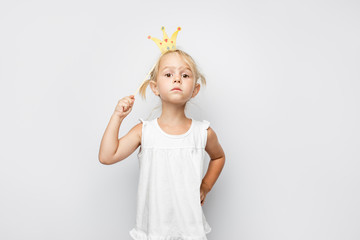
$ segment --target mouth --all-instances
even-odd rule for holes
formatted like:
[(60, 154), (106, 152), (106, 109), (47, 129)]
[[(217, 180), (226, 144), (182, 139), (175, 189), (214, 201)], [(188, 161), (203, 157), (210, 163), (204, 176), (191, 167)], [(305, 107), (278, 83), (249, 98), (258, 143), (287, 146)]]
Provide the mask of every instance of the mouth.
[(179, 88), (174, 88), (170, 91), (183, 91)]

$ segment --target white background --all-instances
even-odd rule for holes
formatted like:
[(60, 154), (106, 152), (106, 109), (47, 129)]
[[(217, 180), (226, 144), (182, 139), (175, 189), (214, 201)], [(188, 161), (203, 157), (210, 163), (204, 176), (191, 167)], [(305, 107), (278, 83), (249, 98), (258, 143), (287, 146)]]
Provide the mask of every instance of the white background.
[[(225, 166), (218, 180), (206, 199), (203, 209), (212, 230), (207, 236), (209, 240), (235, 239), (250, 240), (307, 240), (360, 239), (359, 177), (360, 163), (360, 114), (359, 110), (360, 96), (360, 3), (356, 1), (226, 1), (106, 1), (65, 0), (61, 1), (0, 1), (0, 99), (1, 105), (0, 150), (0, 239), (55, 240), (131, 239), (128, 232), (135, 224), (136, 196), (138, 177), (137, 149), (129, 158), (112, 165), (102, 165), (98, 159), (100, 141), (118, 100), (135, 92), (161, 53), (153, 41), (147, 39), (148, 35), (162, 39), (161, 25), (170, 37), (179, 25), (182, 29), (178, 34), (177, 47), (189, 53), (195, 60), (206, 77), (208, 84), (189, 105), (188, 116), (208, 120), (215, 131), (226, 154)], [(148, 88), (148, 97), (145, 102), (137, 95), (133, 111), (123, 122), (118, 136), (125, 134), (142, 118), (146, 119), (158, 102)]]

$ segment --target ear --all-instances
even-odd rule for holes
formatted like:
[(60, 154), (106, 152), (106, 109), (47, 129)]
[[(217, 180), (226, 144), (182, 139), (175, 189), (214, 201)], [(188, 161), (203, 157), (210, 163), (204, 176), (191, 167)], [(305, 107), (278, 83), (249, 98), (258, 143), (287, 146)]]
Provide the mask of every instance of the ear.
[(192, 98), (194, 98), (198, 93), (200, 89), (200, 84), (198, 83), (197, 82), (193, 91)]
[(153, 81), (152, 79), (149, 83), (151, 89), (156, 96), (159, 96), (159, 92), (157, 86), (157, 82)]

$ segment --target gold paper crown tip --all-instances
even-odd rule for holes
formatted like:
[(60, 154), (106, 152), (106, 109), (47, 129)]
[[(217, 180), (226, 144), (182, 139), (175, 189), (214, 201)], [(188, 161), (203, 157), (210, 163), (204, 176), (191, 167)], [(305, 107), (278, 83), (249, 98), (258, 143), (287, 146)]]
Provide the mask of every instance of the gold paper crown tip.
[(162, 25), (161, 29), (163, 32), (163, 40), (161, 41), (160, 39), (154, 38), (149, 35), (148, 38), (149, 39), (153, 40), (157, 45), (162, 53), (164, 53), (168, 51), (169, 50), (175, 50), (176, 48), (176, 40), (178, 32), (181, 30), (181, 27), (178, 27), (177, 30), (172, 35), (170, 39), (169, 38), (166, 33), (165, 31), (165, 27), (163, 26)]

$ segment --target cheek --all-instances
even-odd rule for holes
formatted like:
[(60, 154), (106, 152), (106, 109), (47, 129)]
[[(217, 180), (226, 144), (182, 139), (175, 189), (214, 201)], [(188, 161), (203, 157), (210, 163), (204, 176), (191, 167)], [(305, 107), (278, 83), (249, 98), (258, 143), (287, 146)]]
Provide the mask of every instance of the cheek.
[(192, 94), (194, 90), (194, 86), (193, 86), (189, 84), (190, 85), (186, 86), (186, 92), (189, 94), (187, 95), (192, 95)]
[(167, 89), (169, 86), (168, 87), (169, 84), (167, 82), (160, 79), (159, 80), (161, 81), (159, 81), (157, 86), (159, 91), (163, 91)]
[(196, 89), (195, 88), (195, 83), (192, 79), (191, 84), (189, 81), (189, 83), (188, 86), (189, 84), (188, 88), (192, 90)]

